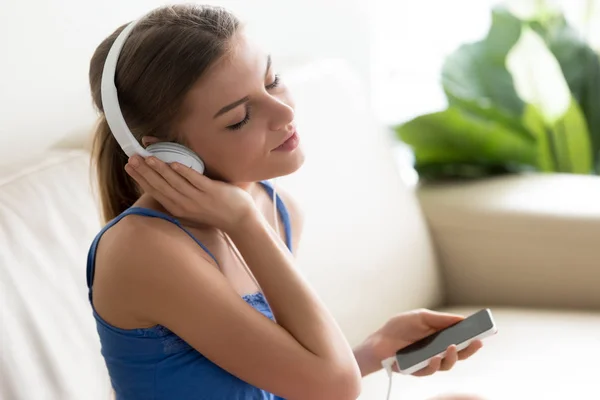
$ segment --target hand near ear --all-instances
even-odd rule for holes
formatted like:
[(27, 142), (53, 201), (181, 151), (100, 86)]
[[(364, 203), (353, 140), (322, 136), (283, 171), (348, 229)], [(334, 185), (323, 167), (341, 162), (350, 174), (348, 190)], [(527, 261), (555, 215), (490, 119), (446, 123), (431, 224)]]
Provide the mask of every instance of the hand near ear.
[(157, 200), (170, 213), (177, 218), (184, 219), (199, 224), (209, 225), (229, 233), (240, 222), (257, 211), (251, 196), (245, 191), (233, 185), (213, 180), (179, 163), (167, 164), (155, 157), (149, 157), (145, 159), (139, 156), (135, 156), (130, 158), (125, 170), (140, 186), (143, 190)]

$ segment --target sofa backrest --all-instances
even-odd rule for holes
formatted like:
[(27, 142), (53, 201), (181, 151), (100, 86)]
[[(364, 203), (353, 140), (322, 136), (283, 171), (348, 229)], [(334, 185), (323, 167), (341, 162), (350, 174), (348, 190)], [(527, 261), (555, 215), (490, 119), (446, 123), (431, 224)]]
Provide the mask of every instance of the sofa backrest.
[[(299, 131), (307, 153), (307, 162), (299, 172), (276, 181), (298, 198), (306, 214), (305, 228), (298, 258), (299, 266), (330, 308), (351, 342), (355, 344), (394, 313), (412, 308), (437, 305), (441, 295), (437, 268), (425, 223), (413, 192), (402, 184), (392, 155), (389, 138), (371, 117), (365, 92), (356, 74), (341, 62), (328, 61), (308, 65), (291, 72), (285, 77), (296, 97)], [(62, 150), (45, 153), (39, 157), (0, 168), (0, 360), (0, 399), (107, 399), (109, 385), (88, 300), (85, 279), (85, 262), (89, 244), (101, 226), (96, 198), (90, 184), (89, 156), (86, 150)]]
[(90, 189), (88, 153), (82, 150), (47, 152), (42, 158), (0, 169), (0, 398), (20, 400), (35, 399), (107, 399), (110, 387), (103, 361), (100, 357), (100, 348), (87, 296), (85, 277), (86, 254), (91, 240), (100, 227), (100, 220), (93, 194)]
[(390, 133), (376, 121), (370, 108), (367, 93), (357, 74), (342, 62), (332, 60), (309, 65), (288, 76), (297, 105), (298, 130), (304, 144), (307, 157), (305, 164), (299, 171), (278, 181), (299, 200), (305, 211), (305, 226), (298, 258), (300, 266), (337, 318), (351, 343), (356, 343), (394, 313), (416, 307), (437, 305), (442, 297), (440, 279), (426, 224), (413, 189), (403, 183), (392, 151), (394, 142)]

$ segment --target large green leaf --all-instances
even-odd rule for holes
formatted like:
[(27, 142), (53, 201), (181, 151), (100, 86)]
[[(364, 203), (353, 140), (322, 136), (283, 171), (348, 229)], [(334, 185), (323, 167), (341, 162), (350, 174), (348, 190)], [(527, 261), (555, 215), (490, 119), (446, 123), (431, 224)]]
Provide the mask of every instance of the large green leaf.
[[(461, 46), (447, 58), (442, 69), (442, 84), (449, 103), (448, 110), (421, 116), (395, 127), (398, 137), (413, 148), (416, 161), (415, 166), (421, 178), (436, 179), (447, 177), (474, 177), (531, 169), (577, 173), (591, 173), (593, 156), (600, 154), (600, 132), (591, 137), (587, 126), (600, 128), (600, 112), (594, 112), (600, 105), (600, 59), (574, 33), (566, 24), (557, 23), (554, 16), (549, 14), (535, 21), (521, 21), (504, 8), (494, 8), (492, 15), (492, 25), (485, 40)], [(590, 140), (594, 142), (593, 153), (590, 148)]]
[(534, 105), (538, 110), (547, 124), (552, 124), (562, 117), (568, 110), (571, 98), (571, 93), (556, 59), (536, 32), (527, 27), (522, 30), (520, 38), (510, 51), (506, 59), (506, 65), (514, 80), (516, 90), (520, 97), (526, 102)]
[(571, 92), (579, 104), (586, 120), (590, 135), (593, 157), (595, 158), (596, 172), (600, 173), (600, 59), (593, 49), (578, 35), (576, 31), (567, 24), (563, 16), (558, 15), (541, 23), (534, 21), (530, 25), (543, 39), (558, 62)]
[(450, 104), (462, 106), (466, 103), (475, 103), (482, 109), (497, 108), (499, 112), (520, 118), (523, 112), (524, 104), (515, 91), (512, 78), (505, 66), (505, 59), (507, 54), (519, 38), (522, 22), (503, 8), (497, 7), (492, 10), (492, 24), (487, 36), (484, 40), (469, 44), (463, 45), (450, 55), (446, 59), (442, 69), (442, 85)]
[(412, 147), (417, 165), (448, 163), (467, 163), (485, 165), (502, 165), (512, 163), (537, 166), (536, 145), (533, 140), (526, 139), (495, 120), (475, 117), (471, 114), (467, 113), (456, 107), (449, 107), (447, 110), (421, 116), (395, 127), (396, 132), (399, 138)]
[(534, 132), (531, 132), (523, 122), (523, 120), (521, 116), (512, 115), (492, 105), (483, 105), (475, 101), (468, 101), (464, 100), (454, 105), (474, 118), (480, 118), (493, 120), (509, 129), (515, 134), (521, 135), (524, 140), (535, 140), (536, 136)]
[[(529, 111), (524, 117), (527, 126), (538, 137), (538, 161), (540, 169), (576, 173), (589, 173), (592, 166), (589, 135), (585, 119), (566, 82), (558, 62), (537, 33), (529, 28), (524, 28), (518, 41), (507, 56), (507, 66), (514, 79), (517, 91), (523, 99), (533, 106), (536, 112)], [(534, 116), (539, 116), (541, 121), (535, 121)], [(550, 165), (554, 166), (551, 170)]]

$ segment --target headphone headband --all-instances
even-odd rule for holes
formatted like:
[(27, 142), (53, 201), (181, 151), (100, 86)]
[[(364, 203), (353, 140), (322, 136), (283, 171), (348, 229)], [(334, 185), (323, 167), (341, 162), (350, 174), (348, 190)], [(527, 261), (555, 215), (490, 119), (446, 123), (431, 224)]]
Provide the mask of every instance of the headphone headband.
[(121, 50), (127, 38), (139, 20), (135, 20), (124, 28), (115, 40), (110, 49), (104, 64), (101, 82), (101, 99), (105, 117), (113, 135), (121, 147), (128, 157), (138, 154), (145, 157), (150, 156), (150, 153), (140, 145), (134, 137), (127, 125), (120, 108), (117, 90), (115, 83), (116, 71), (117, 64)]

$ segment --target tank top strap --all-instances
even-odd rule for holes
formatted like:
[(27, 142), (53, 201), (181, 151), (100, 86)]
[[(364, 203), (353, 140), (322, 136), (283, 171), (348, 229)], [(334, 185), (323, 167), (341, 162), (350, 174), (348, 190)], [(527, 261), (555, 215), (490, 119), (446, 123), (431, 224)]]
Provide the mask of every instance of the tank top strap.
[(140, 207), (131, 207), (107, 223), (96, 236), (93, 241), (88, 252), (86, 273), (87, 283), (90, 299), (91, 301), (92, 290), (95, 268), (95, 261), (98, 244), (103, 234), (127, 215), (139, 215), (163, 219), (176, 225), (190, 236), (219, 266), (218, 261), (205, 245), (198, 240), (176, 219), (164, 213), (151, 209)]
[[(287, 208), (281, 197), (276, 195), (276, 206), (280, 217), (283, 223), (286, 241), (287, 248), (291, 251), (293, 251), (292, 246), (292, 240), (291, 221), (289, 213)], [(261, 184), (271, 198), (273, 198), (274, 192), (275, 190), (273, 186), (270, 182), (265, 180), (266, 181), (260, 181)]]

